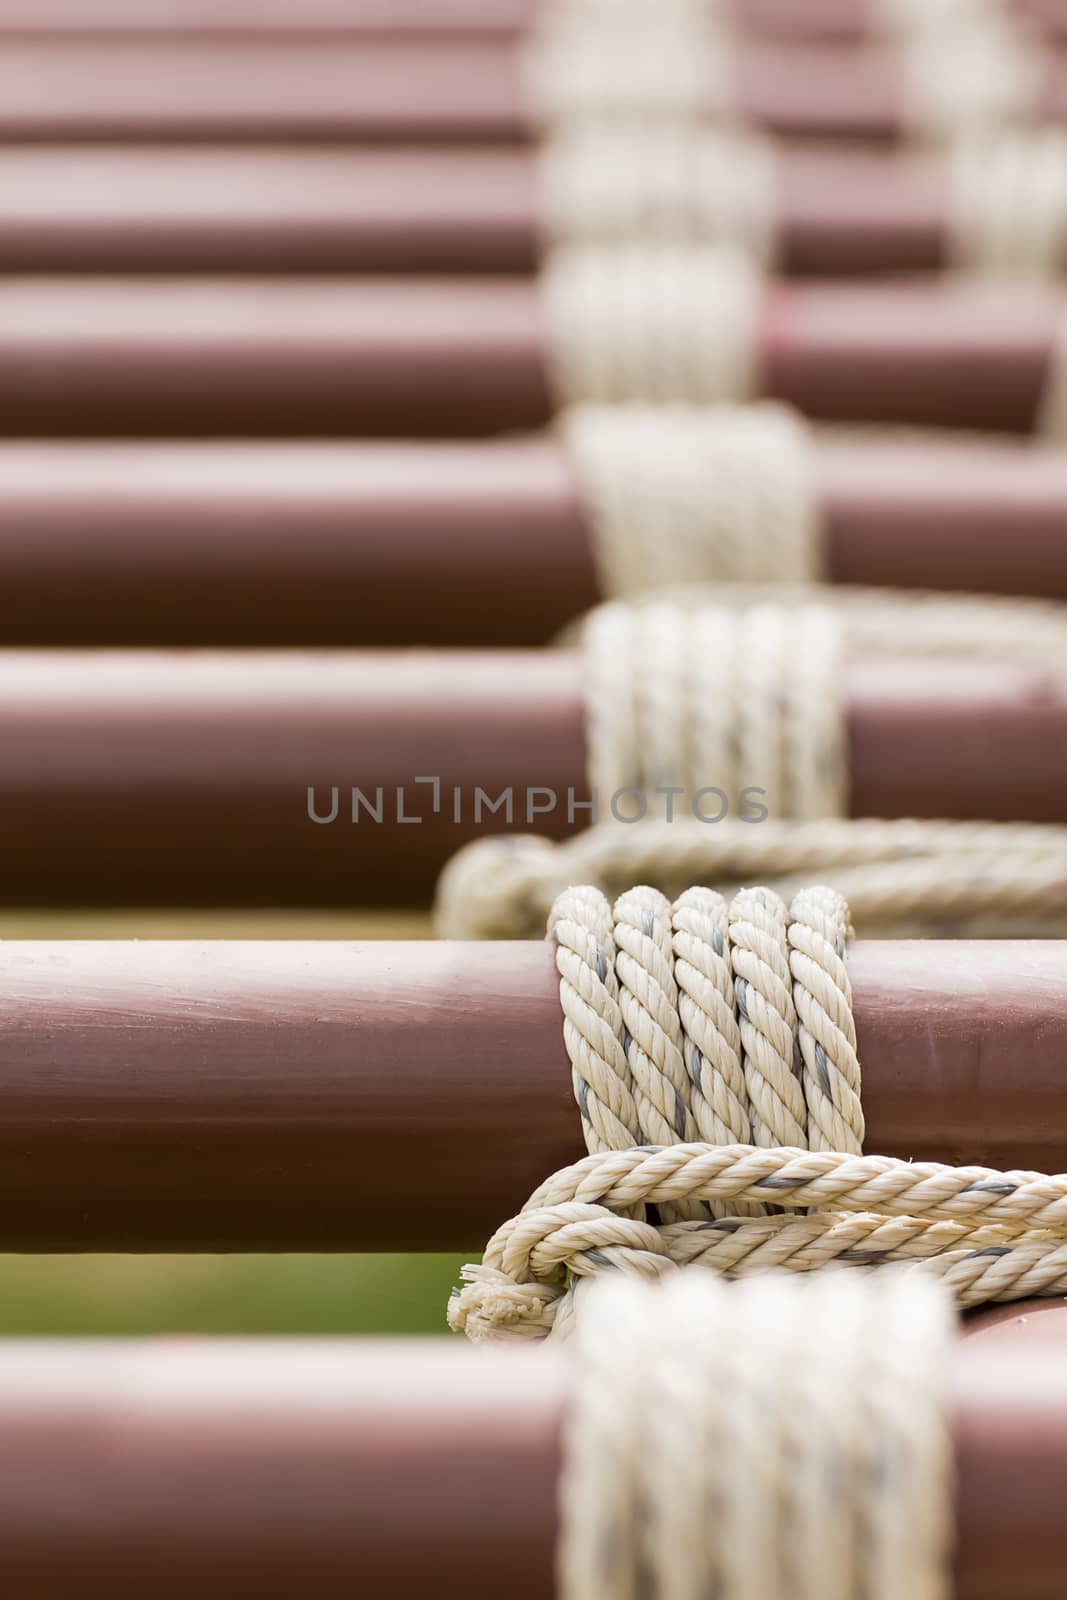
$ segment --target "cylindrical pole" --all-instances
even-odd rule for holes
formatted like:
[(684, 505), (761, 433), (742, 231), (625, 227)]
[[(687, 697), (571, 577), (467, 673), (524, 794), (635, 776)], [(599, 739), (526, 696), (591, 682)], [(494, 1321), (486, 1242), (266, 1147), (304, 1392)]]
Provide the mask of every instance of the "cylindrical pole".
[[(35, 278), (0, 279), (0, 432), (23, 435), (205, 434), (470, 435), (543, 427), (553, 414), (545, 309), (536, 282), (497, 277), (456, 279), (224, 278)], [(1028, 431), (1034, 426), (1063, 310), (1062, 296), (1015, 285), (991, 289), (949, 281), (904, 284), (773, 284), (765, 293), (757, 356), (760, 392), (821, 419)]]
[[(425, 904), (444, 862), (467, 840), (503, 831), (562, 837), (589, 826), (582, 661), (566, 651), (126, 654), (0, 651), (0, 834), (5, 840), (4, 896), (10, 904), (130, 903)], [(852, 814), (975, 820), (1063, 821), (1067, 791), (1067, 681), (1061, 668), (943, 660), (934, 676), (923, 661), (847, 662), (843, 679)], [(613, 796), (599, 795), (600, 815), (608, 817)]]
[[(335, 33), (168, 35), (165, 52), (151, 33), (11, 36), (0, 59), (0, 139), (8, 142), (101, 140), (426, 142), (529, 141), (543, 131), (517, 37), (489, 32), (450, 41), (432, 33), (353, 36)], [(915, 132), (902, 66), (891, 48), (741, 36), (730, 53), (729, 112), (740, 123), (787, 137), (890, 140)], [(1047, 122), (1067, 119), (1067, 66), (1063, 52), (1050, 56), (1033, 114)], [(707, 113), (722, 116), (709, 69)]]
[[(8, 146), (0, 154), (0, 255), (6, 272), (169, 271), (533, 272), (551, 231), (536, 154), (522, 146), (389, 148), (94, 145)], [(784, 274), (831, 275), (939, 270), (945, 263), (950, 197), (945, 162), (929, 155), (861, 148), (794, 149), (786, 144), (777, 154), (776, 261)]]
[[(548, 943), (37, 942), (0, 944), (0, 1248), (25, 1250), (312, 1249), (477, 1249), (545, 1177), (584, 1153), (562, 1032), (555, 958)], [(858, 942), (849, 955), (870, 1152), (1051, 1171), (1067, 1170), (1067, 969), (1058, 943)]]
[[(183, 1600), (192, 1592), (217, 1600), (285, 1600), (297, 1590), (315, 1600), (342, 1600), (355, 1592), (417, 1598), (440, 1589), (442, 1571), (454, 1593), (552, 1600), (563, 1426), (568, 1400), (567, 1349), (471, 1349), (456, 1342), (116, 1343), (8, 1343), (0, 1356), (0, 1422), (7, 1445), (0, 1470), (0, 1580), (7, 1592), (55, 1600), (74, 1592), (93, 1598), (147, 1592), (163, 1600)], [(1043, 1347), (963, 1338), (948, 1369), (947, 1406), (954, 1461), (954, 1595), (960, 1600), (1026, 1595), (1027, 1600), (1060, 1600), (1065, 1583), (1061, 1491), (1067, 1468), (1067, 1368), (1063, 1360), (1065, 1311), (1053, 1312), (1058, 1334)]]
[[(0, 589), (6, 600), (5, 637), (8, 645), (425, 645), (517, 647), (544, 644), (599, 598), (590, 527), (573, 464), (563, 446), (550, 438), (462, 443), (76, 443), (0, 442)], [(958, 589), (964, 571), (969, 590), (1067, 599), (1067, 456), (1009, 441), (978, 445), (939, 438), (834, 439), (813, 442), (814, 488), (830, 581), (936, 589)]]

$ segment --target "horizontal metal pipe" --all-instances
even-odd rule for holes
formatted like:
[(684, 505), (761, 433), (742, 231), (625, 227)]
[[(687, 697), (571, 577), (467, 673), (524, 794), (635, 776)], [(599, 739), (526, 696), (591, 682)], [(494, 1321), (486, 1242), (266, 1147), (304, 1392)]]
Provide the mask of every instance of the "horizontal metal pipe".
[[(211, 5), (204, 0), (5, 0), (0, 9), (0, 33), (227, 34), (340, 34), (450, 38), (483, 34), (508, 36), (533, 27), (543, 10), (539, 0), (406, 0), (309, 0), (297, 10), (273, 0), (225, 0)], [(730, 20), (748, 30), (803, 39), (855, 43), (877, 35), (884, 17), (869, 0), (729, 0)], [(1009, 13), (1037, 25), (1050, 40), (1067, 40), (1067, 16), (1061, 0), (1011, 0)]]
[[(536, 281), (510, 278), (56, 277), (0, 277), (0, 435), (334, 435), (338, 437), (489, 434), (545, 426), (554, 410), (544, 309)], [(896, 283), (773, 283), (764, 294), (756, 363), (760, 393), (790, 403), (816, 420), (906, 423), (1028, 432), (1035, 422), (1067, 297), (1021, 285), (987, 287), (942, 279)]]
[[(183, 1600), (191, 1593), (228, 1600), (287, 1600), (296, 1591), (315, 1600), (346, 1600), (354, 1593), (421, 1598), (440, 1589), (442, 1572), (452, 1593), (551, 1600), (569, 1360), (566, 1349), (476, 1349), (446, 1342), (321, 1342), (7, 1343), (0, 1355), (0, 1423), (7, 1446), (0, 1474), (0, 1580), (6, 1592), (57, 1600), (74, 1592), (95, 1598), (148, 1592), (162, 1600)], [(1062, 1536), (1062, 1485), (1067, 1469), (1067, 1312), (1061, 1304), (1048, 1316), (1056, 1331), (1043, 1341), (962, 1338), (949, 1366), (947, 1404), (954, 1459), (953, 1591), (958, 1600), (1060, 1600), (1067, 1578)]]
[[(546, 1176), (584, 1153), (562, 1030), (554, 954), (547, 943), (29, 942), (0, 944), (0, 1248), (24, 1250), (477, 1249)], [(1056, 943), (857, 942), (849, 957), (870, 1151), (1050, 1171), (1067, 1170), (1067, 967)]]
[[(448, 645), (511, 647), (544, 644), (599, 598), (591, 534), (571, 459), (561, 444), (549, 437), (448, 443), (250, 443), (0, 442), (0, 586), (6, 601), (5, 638), (8, 645)], [(944, 438), (839, 439), (830, 434), (813, 445), (814, 488), (830, 581), (938, 589), (967, 589), (1067, 599), (1067, 456), (1013, 441), (976, 444)]]
[[(0, 140), (44, 142), (90, 140), (442, 142), (530, 140), (541, 131), (517, 38), (489, 33), (448, 40), (432, 34), (354, 36), (343, 31), (330, 33), (170, 34), (163, 50), (153, 34), (10, 35), (0, 58)], [(893, 49), (740, 35), (733, 46), (730, 65), (730, 111), (739, 122), (787, 137), (894, 139), (914, 132), (903, 74)], [(1050, 56), (1034, 115), (1053, 122), (1067, 118), (1067, 53)], [(714, 72), (709, 72), (708, 114), (722, 114), (714, 98)]]
[[(382, 148), (117, 145), (0, 146), (0, 266), (4, 272), (294, 271), (299, 272), (533, 272), (551, 229), (535, 151), (515, 146)], [(777, 156), (776, 258), (784, 274), (830, 275), (939, 270), (946, 258), (950, 220), (945, 161), (924, 153), (851, 147), (797, 148), (785, 145)]]
[[(504, 830), (564, 837), (589, 825), (582, 659), (569, 651), (314, 653), (0, 652), (0, 834), (6, 843), (3, 894), (9, 904), (138, 903), (425, 904), (446, 861), (466, 840)], [(1067, 813), (1067, 679), (1061, 668), (944, 660), (933, 675), (925, 661), (847, 662), (843, 678), (852, 815), (1062, 821)], [(600, 814), (607, 817), (612, 795), (600, 795)]]

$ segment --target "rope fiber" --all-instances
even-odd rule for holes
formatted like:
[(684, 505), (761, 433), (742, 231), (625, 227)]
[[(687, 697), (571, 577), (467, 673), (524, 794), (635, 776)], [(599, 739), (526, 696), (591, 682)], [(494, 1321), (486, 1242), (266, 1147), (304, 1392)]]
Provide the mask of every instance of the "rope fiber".
[(467, 1266), (449, 1307), (449, 1325), (473, 1338), (567, 1336), (574, 1328), (576, 1284), (614, 1269), (652, 1282), (694, 1265), (731, 1277), (776, 1268), (802, 1273), (833, 1265), (866, 1269), (890, 1262), (940, 1278), (959, 1307), (1067, 1291), (1067, 1177), (864, 1156), (860, 1073), (845, 952), (851, 912), (839, 893), (824, 887), (802, 889), (788, 906), (769, 888), (743, 888), (729, 901), (707, 889), (690, 889), (672, 903), (652, 887), (631, 888), (612, 907), (598, 890), (586, 886), (565, 890), (550, 916), (573, 1087), (589, 1156), (549, 1177), (488, 1243), (481, 1264)]

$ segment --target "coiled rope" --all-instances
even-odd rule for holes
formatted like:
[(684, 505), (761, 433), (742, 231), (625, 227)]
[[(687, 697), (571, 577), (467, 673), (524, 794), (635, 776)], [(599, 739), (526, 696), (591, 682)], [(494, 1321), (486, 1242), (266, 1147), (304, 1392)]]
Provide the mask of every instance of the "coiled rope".
[(539, 155), (544, 214), (549, 238), (563, 242), (578, 240), (609, 242), (633, 237), (649, 241), (736, 244), (766, 267), (771, 264), (775, 250), (778, 203), (777, 162), (773, 141), (750, 133), (711, 129), (682, 122), (647, 125), (625, 122), (619, 125), (578, 125), (546, 141)]
[(572, 882), (590, 883), (612, 896), (634, 881), (650, 882), (672, 897), (694, 882), (715, 881), (728, 894), (748, 881), (768, 881), (787, 901), (814, 875), (832, 877), (870, 937), (1051, 937), (1067, 935), (1067, 827), (1055, 825), (913, 820), (826, 819), (808, 822), (764, 821), (756, 825), (730, 819), (711, 826), (688, 815), (671, 821), (646, 819), (638, 824), (601, 823), (559, 844), (530, 834), (484, 838), (463, 848), (449, 861), (438, 883), (434, 916), (439, 935), (459, 939), (536, 938), (544, 928), (553, 901)]
[(676, 406), (584, 406), (565, 414), (559, 426), (582, 497), (602, 593), (622, 598), (675, 585), (732, 582), (809, 582), (821, 577), (823, 567), (822, 530), (815, 480), (812, 430), (798, 415), (781, 406), (764, 404), (747, 407), (691, 408)]
[(952, 1319), (947, 1299), (932, 1283), (886, 1274), (862, 1281), (856, 1274), (830, 1273), (806, 1281), (771, 1276), (724, 1288), (711, 1274), (679, 1274), (655, 1287), (617, 1276), (581, 1292), (572, 1359), (560, 1491), (559, 1592), (565, 1600), (770, 1600), (947, 1600), (952, 1470), (945, 1397)]
[(631, 789), (650, 814), (673, 787), (682, 795), (681, 810), (710, 785), (732, 814), (745, 813), (746, 790), (755, 788), (770, 817), (810, 819), (845, 816), (848, 796), (847, 747), (841, 664), (846, 655), (999, 658), (1051, 669), (1067, 667), (1067, 610), (1052, 604), (786, 585), (769, 589), (738, 585), (716, 588), (712, 605), (701, 592), (609, 604), (593, 610), (582, 627), (589, 785), (605, 820), (616, 796)]
[(1067, 265), (1067, 134), (1058, 129), (1046, 128), (1031, 130), (1015, 130), (963, 140), (951, 155), (949, 167), (949, 262), (957, 268), (986, 277), (1007, 277), (1034, 281), (1055, 280)]
[[(726, 9), (712, 0), (661, 0), (653, 20), (643, 7), (604, 0), (558, 0), (549, 5), (520, 62), (525, 100), (534, 121), (549, 130), (575, 123), (628, 117), (643, 120), (721, 121), (737, 115), (733, 91), (735, 46)], [(904, 116), (919, 137), (943, 138), (1033, 118), (1039, 103), (1046, 72), (1045, 54), (1032, 32), (1003, 9), (974, 2), (901, 4), (888, 0), (880, 20), (899, 73)]]
[(734, 247), (624, 244), (615, 247), (577, 244), (550, 251), (541, 278), (550, 376), (560, 405), (641, 401), (716, 404), (749, 400), (757, 391), (758, 322), (763, 279), (752, 259)]
[(599, 890), (578, 886), (559, 896), (550, 916), (574, 1091), (589, 1156), (544, 1181), (517, 1216), (499, 1228), (449, 1304), (449, 1324), (472, 1337), (540, 1337), (572, 1331), (575, 1282), (614, 1269), (652, 1280), (695, 1265), (732, 1277), (773, 1267), (804, 1272), (832, 1264), (867, 1267), (893, 1262), (940, 1276), (960, 1306), (1067, 1291), (1067, 1178), (863, 1156), (859, 1066), (845, 953), (850, 911), (838, 892), (820, 887), (800, 890), (789, 907), (768, 888), (742, 889), (729, 904), (712, 890), (692, 887), (672, 902), (648, 886), (628, 890), (611, 907)]

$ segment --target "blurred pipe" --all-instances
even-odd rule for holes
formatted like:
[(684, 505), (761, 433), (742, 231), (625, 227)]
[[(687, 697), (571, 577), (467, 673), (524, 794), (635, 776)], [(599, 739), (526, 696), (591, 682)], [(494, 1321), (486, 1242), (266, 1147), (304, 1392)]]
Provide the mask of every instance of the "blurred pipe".
[[(0, 141), (201, 140), (424, 142), (530, 140), (540, 127), (526, 82), (520, 45), (516, 37), (477, 35), (451, 42), (429, 37), (219, 35), (169, 34), (163, 50), (158, 35), (9, 36), (0, 55)], [(898, 62), (890, 49), (739, 37), (731, 61), (731, 113), (740, 123), (787, 137), (893, 139), (913, 132)], [(1052, 121), (1067, 120), (1067, 53), (1050, 57), (1035, 116)]]
[[(422, 1597), (440, 1591), (443, 1571), (453, 1594), (552, 1600), (563, 1426), (568, 1400), (567, 1347), (473, 1349), (456, 1342), (236, 1341), (7, 1343), (0, 1357), (0, 1421), (8, 1447), (0, 1477), (0, 1580), (8, 1592), (48, 1600), (150, 1593), (159, 1600), (185, 1600), (190, 1593), (226, 1600), (347, 1600), (354, 1594)], [(954, 1468), (953, 1594), (960, 1600), (1061, 1600), (1067, 1579), (1062, 1536), (1061, 1486), (1067, 1473), (1067, 1309), (1051, 1312), (1057, 1332), (1044, 1349), (961, 1338), (946, 1376)]]
[[(542, 9), (540, 0), (305, 0), (298, 10), (274, 0), (136, 0), (4, 0), (0, 7), (0, 32), (35, 34), (62, 33), (207, 33), (315, 33), (452, 38), (474, 34), (514, 35), (533, 26)], [(876, 36), (881, 24), (873, 0), (730, 0), (726, 8), (732, 20), (744, 28), (798, 39), (855, 43)], [(1050, 39), (1067, 39), (1067, 14), (1061, 0), (1008, 0), (1007, 11), (1038, 26)]]
[[(0, 432), (10, 435), (317, 434), (384, 436), (473, 435), (545, 426), (553, 412), (544, 311), (536, 281), (501, 278), (8, 278), (0, 278)], [(988, 287), (941, 279), (895, 284), (770, 283), (765, 293), (757, 363), (764, 395), (791, 403), (815, 419), (1024, 431), (1033, 427), (1067, 297), (1021, 285)]]
[[(512, 647), (543, 644), (599, 598), (589, 529), (569, 455), (552, 437), (470, 443), (0, 443), (0, 590), (5, 596), (3, 639), (7, 645), (451, 645)], [(1067, 454), (1011, 441), (960, 442), (948, 437), (881, 439), (828, 435), (814, 442), (815, 493), (824, 532), (827, 575), (830, 581), (1035, 595), (1067, 600)]]
[[(554, 950), (548, 943), (261, 942), (8, 942), (0, 944), (0, 1248), (22, 1250), (477, 1250), (547, 1175), (585, 1154), (563, 1038)], [(1057, 942), (901, 941), (855, 943), (848, 954), (862, 1067), (869, 1153), (1056, 1172), (1067, 1169), (1067, 968)]]
[[(516, 147), (378, 149), (137, 146), (8, 146), (0, 150), (0, 267), (5, 272), (188, 271), (533, 272), (548, 234), (537, 159), (532, 150)], [(779, 154), (778, 259), (782, 272), (833, 275), (938, 270), (945, 264), (949, 196), (944, 162), (931, 155), (852, 147), (803, 149), (785, 146)]]
[[(502, 830), (564, 836), (588, 825), (589, 813), (568, 806), (587, 797), (582, 667), (575, 653), (507, 651), (214, 654), (1, 652), (0, 661), (0, 836), (5, 840), (4, 897), (9, 904), (133, 903), (425, 904), (441, 868), (461, 843)], [(853, 814), (1059, 821), (1067, 814), (1067, 676), (1043, 667), (943, 660), (934, 675), (925, 661), (849, 661), (843, 679)], [(512, 789), (512, 814), (475, 810), (478, 788), (492, 800)], [(354, 787), (380, 815), (374, 823), (360, 801), (352, 821)]]

